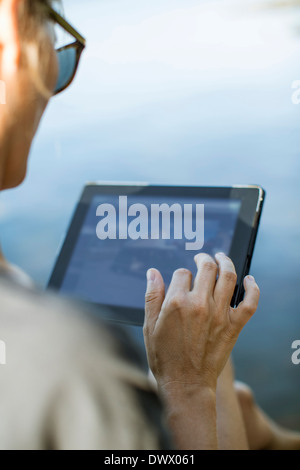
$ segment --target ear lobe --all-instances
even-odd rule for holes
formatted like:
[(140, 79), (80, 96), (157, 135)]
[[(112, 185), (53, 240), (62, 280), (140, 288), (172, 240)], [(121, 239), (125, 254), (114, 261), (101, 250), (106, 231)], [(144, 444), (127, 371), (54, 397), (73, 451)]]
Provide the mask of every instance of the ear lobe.
[(0, 0), (0, 42), (1, 64), (2, 68), (9, 69), (17, 67), (19, 65), (21, 58), (21, 43), (19, 22), (20, 20), (20, 5), (22, 0)]

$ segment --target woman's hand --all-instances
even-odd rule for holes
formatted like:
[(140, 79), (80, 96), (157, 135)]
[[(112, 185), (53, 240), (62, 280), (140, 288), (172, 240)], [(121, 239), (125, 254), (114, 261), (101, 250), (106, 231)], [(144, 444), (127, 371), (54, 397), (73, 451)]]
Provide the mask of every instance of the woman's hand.
[(144, 335), (149, 365), (157, 381), (159, 388), (172, 388), (180, 386), (196, 385), (215, 390), (218, 377), (227, 361), (234, 346), (241, 330), (256, 311), (259, 298), (259, 289), (252, 276), (248, 276), (244, 279), (245, 295), (244, 299), (235, 309), (230, 306), (236, 283), (237, 278), (234, 266), (231, 260), (225, 254), (220, 253), (215, 256), (215, 260), (206, 254), (199, 254), (194, 257), (198, 270), (192, 287), (192, 273), (185, 269), (180, 269), (174, 272), (167, 294), (164, 291), (164, 282), (158, 270), (150, 269), (147, 274), (148, 281), (147, 286), (145, 312)]

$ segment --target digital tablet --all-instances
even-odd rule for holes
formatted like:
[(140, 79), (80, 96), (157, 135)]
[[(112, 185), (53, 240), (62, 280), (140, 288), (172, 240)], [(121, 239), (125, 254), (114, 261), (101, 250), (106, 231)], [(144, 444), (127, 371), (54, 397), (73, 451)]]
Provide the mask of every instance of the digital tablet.
[(174, 271), (179, 268), (188, 268), (195, 276), (196, 270), (194, 255), (202, 251), (213, 256), (218, 252), (224, 252), (233, 260), (237, 273), (237, 283), (232, 302), (233, 307), (243, 299), (243, 279), (249, 271), (266, 191), (258, 186), (210, 187), (172, 186), (159, 186), (146, 184), (94, 183), (85, 186), (58, 255), (48, 286), (67, 296), (73, 297), (92, 304), (106, 313), (109, 320), (130, 325), (142, 326), (144, 319), (144, 301), (146, 286), (146, 273), (149, 268), (155, 267), (162, 273), (167, 289)]

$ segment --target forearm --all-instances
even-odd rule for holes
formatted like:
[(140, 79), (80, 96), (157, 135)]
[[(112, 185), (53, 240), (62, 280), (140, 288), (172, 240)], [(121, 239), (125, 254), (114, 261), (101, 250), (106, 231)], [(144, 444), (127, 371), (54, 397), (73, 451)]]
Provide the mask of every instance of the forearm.
[(219, 447), (223, 450), (246, 450), (249, 448), (247, 438), (246, 431), (238, 398), (234, 386), (234, 375), (231, 360), (229, 360), (218, 379), (216, 400), (217, 406), (217, 427)]
[(166, 413), (167, 423), (173, 437), (176, 448), (182, 450), (214, 450), (218, 448), (217, 431), (216, 394), (214, 390), (209, 388), (202, 388), (199, 384), (193, 385), (181, 385), (174, 387), (166, 387), (159, 389), (166, 406)]

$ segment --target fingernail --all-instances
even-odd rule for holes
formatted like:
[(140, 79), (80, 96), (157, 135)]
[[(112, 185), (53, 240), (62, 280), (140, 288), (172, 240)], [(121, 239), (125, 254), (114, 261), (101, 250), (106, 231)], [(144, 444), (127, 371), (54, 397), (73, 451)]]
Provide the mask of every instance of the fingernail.
[(248, 275), (247, 277), (247, 281), (248, 280), (251, 282), (255, 282), (255, 278), (251, 275)]
[(215, 256), (226, 256), (226, 254), (222, 252), (218, 252), (218, 254), (217, 252)]
[(147, 281), (150, 282), (154, 282), (156, 277), (155, 272), (153, 269), (149, 269), (147, 272)]

